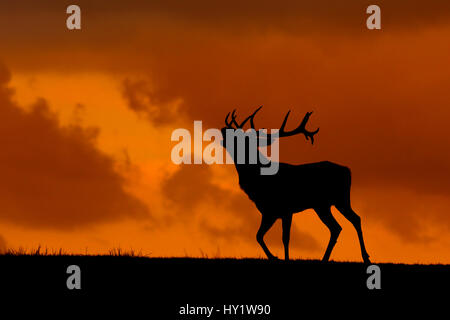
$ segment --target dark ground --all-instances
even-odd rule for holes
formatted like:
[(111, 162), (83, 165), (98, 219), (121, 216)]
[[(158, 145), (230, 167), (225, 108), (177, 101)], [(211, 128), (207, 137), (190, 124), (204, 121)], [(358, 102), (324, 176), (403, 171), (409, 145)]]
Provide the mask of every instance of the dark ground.
[[(357, 314), (356, 306), (365, 306), (372, 313), (377, 311), (381, 305), (389, 304), (398, 308), (411, 308), (416, 300), (430, 307), (439, 300), (433, 300), (435, 295), (448, 300), (450, 289), (450, 265), (421, 265), (379, 264), (381, 271), (381, 290), (368, 290), (365, 282), (369, 276), (366, 272), (367, 265), (354, 263), (307, 261), (301, 260), (272, 262), (256, 259), (229, 259), (151, 258), (116, 256), (22, 256), (6, 255), (0, 257), (0, 289), (19, 299), (50, 297), (73, 299), (88, 298), (91, 302), (99, 298), (111, 297), (120, 301), (138, 299), (145, 302), (145, 310), (150, 314), (160, 314), (159, 319), (208, 319), (206, 316), (180, 316), (179, 311), (181, 306), (213, 306), (219, 310), (229, 304), (270, 304), (271, 311), (269, 316), (225, 316), (218, 310), (209, 319), (274, 319), (300, 318), (308, 308), (323, 314), (339, 312), (347, 314)], [(66, 286), (67, 275), (66, 270), (69, 265), (78, 265), (81, 270), (81, 290), (68, 290)]]

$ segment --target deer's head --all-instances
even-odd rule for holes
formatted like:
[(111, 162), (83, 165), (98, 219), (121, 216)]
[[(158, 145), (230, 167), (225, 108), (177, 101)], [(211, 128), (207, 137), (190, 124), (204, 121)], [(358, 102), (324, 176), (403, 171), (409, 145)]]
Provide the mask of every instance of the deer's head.
[[(279, 138), (292, 136), (298, 134), (303, 134), (306, 139), (314, 143), (314, 136), (320, 130), (310, 131), (306, 130), (306, 125), (312, 112), (307, 112), (302, 121), (296, 129), (286, 132), (285, 127), (290, 111), (288, 111), (279, 130), (271, 130), (271, 133), (264, 130), (256, 130), (254, 122), (254, 118), (256, 114), (262, 107), (257, 108), (257, 109), (240, 123), (236, 120), (236, 109), (228, 113), (225, 119), (225, 126), (221, 130), (223, 138), (222, 145), (229, 153), (235, 164), (267, 164), (269, 161), (263, 157), (263, 160), (258, 150), (258, 146), (269, 146)], [(244, 126), (248, 121), (250, 124), (250, 129), (244, 132)]]

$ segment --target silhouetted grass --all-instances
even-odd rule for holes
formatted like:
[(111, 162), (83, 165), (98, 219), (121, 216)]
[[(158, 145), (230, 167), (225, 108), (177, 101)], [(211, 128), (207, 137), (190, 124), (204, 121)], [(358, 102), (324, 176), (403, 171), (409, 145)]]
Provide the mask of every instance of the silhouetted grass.
[[(229, 258), (187, 257), (153, 257), (140, 251), (131, 249), (113, 248), (103, 255), (75, 254), (68, 253), (61, 249), (51, 250), (40, 247), (32, 249), (9, 250), (0, 256), (0, 285), (2, 289), (11, 292), (32, 292), (40, 295), (44, 293), (70, 295), (95, 295), (139, 296), (150, 297), (153, 305), (172, 311), (180, 305), (188, 303), (203, 303), (208, 302), (217, 304), (230, 303), (268, 303), (291, 311), (301, 301), (302, 305), (309, 303), (314, 299), (333, 299), (351, 296), (377, 298), (383, 299), (387, 296), (431, 294), (447, 290), (450, 286), (450, 265), (434, 264), (436, 265), (380, 263), (382, 291), (378, 292), (367, 290), (366, 280), (369, 276), (366, 271), (367, 265), (360, 262), (341, 262), (331, 261), (326, 263), (316, 260), (269, 261), (261, 258)], [(68, 290), (66, 284), (68, 276), (67, 269), (71, 265), (77, 265), (81, 268), (82, 289), (78, 292)], [(176, 317), (163, 317), (169, 319), (176, 319)]]
[(39, 245), (38, 247), (34, 248), (26, 248), (20, 247), (16, 249), (10, 248), (4, 252), (0, 252), (0, 255), (7, 256), (54, 256), (79, 257), (83, 256), (88, 257), (109, 256), (116, 257), (137, 257), (135, 258), (149, 257), (149, 255), (145, 255), (141, 250), (138, 251), (131, 248), (127, 250), (120, 248), (121, 247), (109, 249), (107, 254), (103, 254), (71, 253), (61, 248), (59, 249), (48, 249), (47, 247), (43, 248)]
[(10, 248), (5, 251), (7, 252), (1, 253), (1, 255), (10, 256), (69, 256), (73, 254), (71, 254), (61, 248), (57, 250), (53, 249), (51, 250), (46, 247), (47, 248), (43, 248), (40, 246), (36, 247), (38, 248), (30, 249), (19, 247), (18, 249), (14, 249)]
[[(275, 261), (270, 261), (262, 257), (257, 258), (251, 257), (210, 257), (202, 251), (200, 251), (201, 256), (198, 257), (186, 255), (181, 257), (153, 257), (150, 253), (145, 254), (140, 250), (136, 250), (132, 248), (128, 249), (124, 249), (120, 247), (109, 249), (107, 253), (101, 254), (75, 253), (71, 253), (61, 248), (57, 249), (51, 249), (39, 246), (35, 248), (26, 248), (20, 247), (17, 249), (8, 248), (5, 252), (0, 252), (0, 256), (17, 256), (15, 257), (35, 256), (46, 257), (44, 256), (75, 257), (83, 257), (87, 258), (110, 257), (140, 258), (144, 258), (156, 261), (164, 260), (185, 261), (208, 263), (208, 261), (225, 262), (233, 262), (266, 263), (270, 263), (274, 264), (279, 263), (302, 263), (306, 264), (310, 263), (314, 264), (326, 264), (330, 265), (337, 264), (362, 264), (362, 262), (352, 261), (338, 261), (332, 260), (326, 263), (324, 263), (320, 260), (316, 259), (292, 259), (287, 262), (282, 259)], [(387, 262), (378, 263), (374, 260), (373, 264), (388, 266), (390, 265), (403, 266), (416, 266), (420, 267), (425, 266), (449, 267), (450, 265), (439, 263), (428, 264), (420, 263), (415, 263), (409, 264), (405, 263)]]

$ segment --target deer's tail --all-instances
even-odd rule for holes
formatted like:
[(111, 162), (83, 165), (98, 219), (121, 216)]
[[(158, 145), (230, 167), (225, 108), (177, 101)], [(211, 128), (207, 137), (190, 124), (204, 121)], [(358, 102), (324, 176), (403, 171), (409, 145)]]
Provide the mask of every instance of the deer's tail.
[(351, 169), (347, 167), (345, 167), (348, 178), (348, 185), (350, 189), (351, 186), (351, 182), (352, 178)]
[(351, 171), (349, 167), (339, 165), (336, 169), (334, 177), (336, 182), (336, 191), (335, 196), (336, 196), (335, 200), (338, 205), (347, 207), (350, 203), (351, 178)]

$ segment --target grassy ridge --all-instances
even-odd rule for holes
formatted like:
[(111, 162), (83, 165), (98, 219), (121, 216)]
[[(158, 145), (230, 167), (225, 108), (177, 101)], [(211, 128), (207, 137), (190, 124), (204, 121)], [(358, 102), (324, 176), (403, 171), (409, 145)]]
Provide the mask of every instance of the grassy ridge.
[[(0, 288), (9, 292), (24, 293), (41, 296), (48, 295), (70, 298), (77, 296), (92, 298), (108, 296), (119, 298), (135, 298), (144, 299), (149, 306), (172, 315), (166, 319), (176, 319), (176, 313), (180, 306), (188, 304), (270, 304), (273, 310), (272, 315), (278, 312), (277, 320), (282, 315), (297, 314), (299, 303), (304, 307), (310, 307), (330, 301), (344, 303), (357, 299), (366, 303), (399, 303), (397, 297), (412, 296), (416, 299), (447, 291), (450, 286), (450, 265), (440, 265), (378, 264), (381, 270), (381, 290), (368, 290), (366, 284), (367, 276), (367, 265), (354, 262), (335, 262), (323, 263), (316, 260), (270, 261), (263, 259), (234, 259), (230, 258), (216, 259), (192, 258), (153, 258), (142, 256), (137, 252), (112, 251), (109, 255), (98, 256), (80, 255), (65, 255), (58, 252), (49, 253), (41, 250), (23, 254), (12, 252), (0, 256)], [(67, 275), (66, 270), (69, 265), (78, 265), (81, 270), (81, 290), (68, 290), (66, 286)]]

